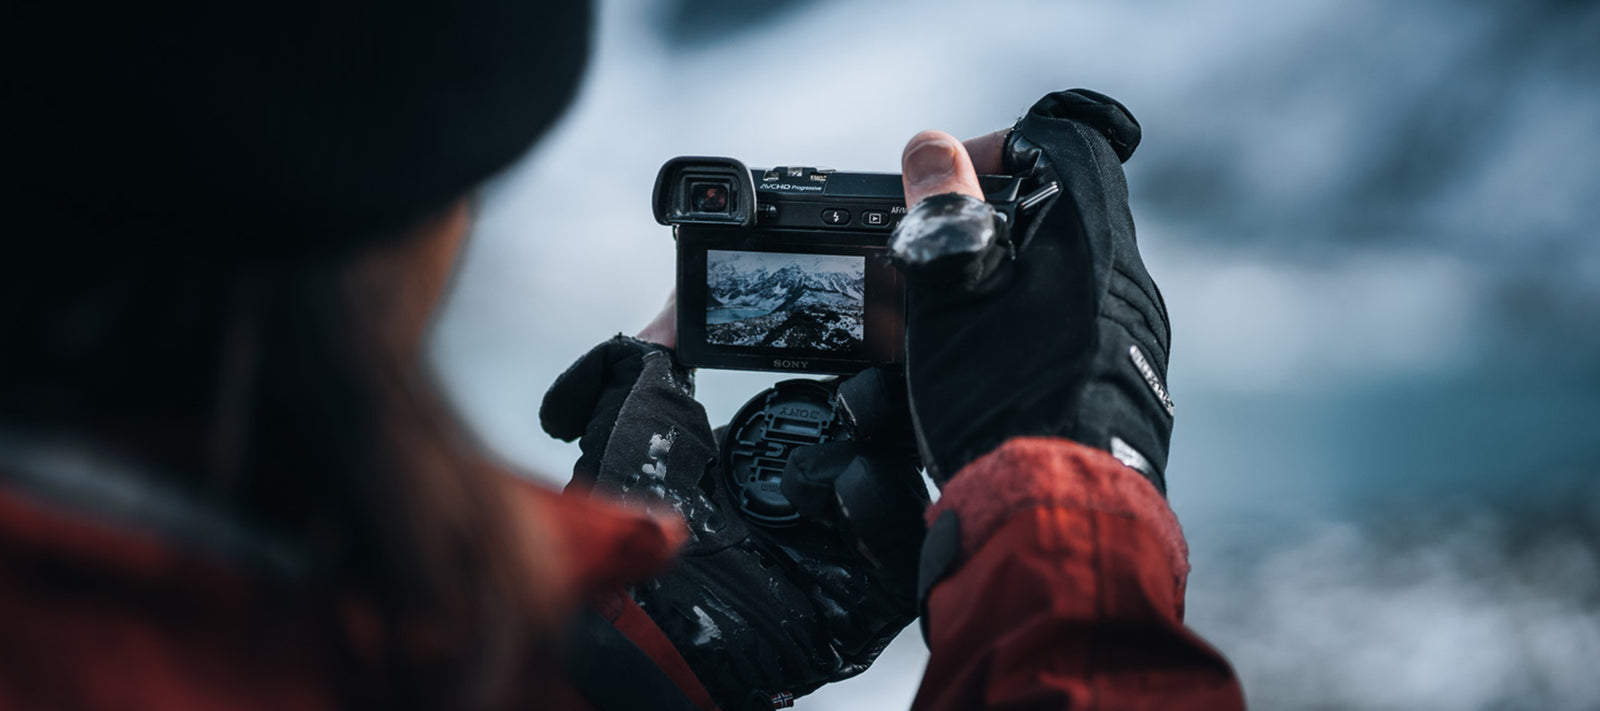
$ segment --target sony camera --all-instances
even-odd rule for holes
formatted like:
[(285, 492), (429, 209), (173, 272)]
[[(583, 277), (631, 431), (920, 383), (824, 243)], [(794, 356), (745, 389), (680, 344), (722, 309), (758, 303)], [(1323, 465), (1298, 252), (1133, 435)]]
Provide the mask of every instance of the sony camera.
[[(652, 197), (656, 221), (672, 226), (677, 244), (677, 353), (681, 362), (690, 367), (845, 374), (903, 361), (905, 292), (901, 275), (886, 258), (890, 235), (907, 209), (900, 174), (854, 173), (807, 167), (749, 168), (733, 158), (680, 157), (668, 161), (659, 172)], [(1019, 177), (979, 176), (986, 198), (1007, 220), (1015, 219), (1023, 184)]]

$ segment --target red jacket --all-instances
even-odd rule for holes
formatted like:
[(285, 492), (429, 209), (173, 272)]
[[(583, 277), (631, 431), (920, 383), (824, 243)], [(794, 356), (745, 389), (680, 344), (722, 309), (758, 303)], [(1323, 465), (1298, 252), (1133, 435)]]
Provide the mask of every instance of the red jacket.
[[(967, 467), (929, 512), (930, 522), (948, 510), (959, 522), (959, 544), (952, 571), (933, 588), (926, 607), (932, 655), (914, 709), (1002, 709), (1243, 708), (1241, 689), (1225, 660), (1181, 624), (1187, 555), (1177, 522), (1153, 486), (1106, 454), (1062, 440), (1017, 439)], [(313, 625), (277, 591), (222, 564), (191, 554), (148, 536), (48, 508), (0, 490), (0, 709), (328, 709), (335, 705), (329, 658), (317, 645)], [(661, 667), (695, 705), (711, 709), (711, 700), (665, 637), (621, 590), (621, 583), (646, 577), (663, 565), (682, 538), (669, 524), (611, 506), (530, 486), (519, 488), (561, 558), (562, 588), (593, 606)], [(527, 700), (528, 708), (585, 708), (576, 691), (561, 687)]]

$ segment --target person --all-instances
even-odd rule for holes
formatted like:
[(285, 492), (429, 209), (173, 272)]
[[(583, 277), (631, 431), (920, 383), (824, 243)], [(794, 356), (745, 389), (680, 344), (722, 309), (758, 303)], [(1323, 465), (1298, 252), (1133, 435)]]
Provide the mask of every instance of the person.
[[(1167, 434), (1165, 313), (1133, 250), (1119, 163), (1138, 140), (1121, 106), (1092, 94), (1055, 95), (1011, 131), (964, 146), (939, 133), (915, 137), (904, 155), (908, 200), (926, 220), (895, 251), (911, 285), (905, 377), (848, 379), (837, 387), (865, 410), (906, 390), (919, 457), (943, 488), (907, 581), (905, 530), (924, 537), (922, 523), (896, 518), (887, 548), (837, 524), (803, 546), (775, 546), (738, 525), (715, 490), (698, 499), (712, 434), (671, 354), (670, 320), (596, 351), (559, 380), (541, 414), (547, 427), (583, 440), (575, 490), (564, 496), (528, 482), (487, 457), (433, 385), (422, 354), (428, 323), (471, 225), (474, 189), (528, 149), (574, 94), (592, 15), (585, 2), (316, 3), (288, 1), (226, 7), (27, 6), (13, 20), (30, 63), (15, 88), (14, 220), (0, 282), (0, 540), (0, 708), (736, 708), (785, 705), (815, 685), (860, 671), (920, 608), (932, 654), (917, 708), (1240, 707), (1243, 701), (1227, 662), (1182, 626), (1183, 539), (1161, 495)], [(974, 162), (1053, 181), (1060, 191), (1027, 229), (957, 219), (972, 212)], [(832, 487), (855, 472), (904, 471), (904, 458), (867, 447), (799, 456), (793, 480)], [(648, 494), (683, 507), (682, 519), (604, 502), (621, 472), (645, 464), (667, 484)], [(781, 609), (711, 603), (759, 599), (770, 588), (787, 602)], [(678, 625), (662, 611), (699, 609), (712, 624)], [(1131, 341), (1142, 361), (1117, 356)]]
[[(904, 395), (883, 394), (881, 371), (870, 370), (838, 385), (846, 410), (875, 412), (906, 406), (920, 460), (943, 493), (917, 531), (916, 596), (931, 657), (913, 708), (1243, 708), (1242, 691), (1225, 658), (1182, 625), (1187, 552), (1179, 526), (1164, 498), (1167, 444), (1175, 408), (1164, 386), (1170, 339), (1165, 304), (1139, 258), (1120, 165), (1139, 143), (1140, 129), (1124, 106), (1096, 92), (1076, 90), (1047, 94), (1013, 127), (963, 143), (933, 130), (912, 137), (901, 157), (908, 210), (888, 246), (908, 280)], [(667, 351), (676, 338), (671, 304), (638, 335), (655, 345), (619, 338), (595, 348), (556, 381), (542, 411), (547, 431), (583, 446), (575, 477), (585, 486), (639, 499), (637, 491), (615, 484), (653, 462), (639, 456), (662, 431), (711, 433)], [(718, 616), (730, 595), (693, 575), (702, 555), (699, 541), (687, 545), (677, 578), (629, 594), (696, 673), (684, 695), (745, 709), (781, 707), (795, 694), (860, 670), (849, 665), (767, 661), (750, 670), (724, 660), (762, 659), (764, 647), (807, 647), (774, 643), (764, 604)], [(881, 481), (896, 478), (893, 458), (884, 454), (884, 424), (866, 427), (868, 446), (824, 445), (796, 451), (784, 473), (783, 490), (799, 507), (809, 485), (846, 481), (854, 470)], [(1044, 187), (1037, 215), (1008, 225), (983, 203), (978, 173), (1026, 175)], [(850, 661), (863, 626), (882, 643), (898, 629), (890, 615), (859, 614), (811, 623), (833, 637), (822, 644)], [(881, 522), (875, 530), (854, 526), (855, 544), (874, 553), (854, 567), (868, 570), (907, 553)], [(697, 644), (696, 617), (733, 638), (750, 628), (749, 639)], [(668, 496), (722, 481), (696, 474), (664, 481)], [(737, 577), (748, 564), (724, 558), (712, 566), (717, 576)], [(665, 465), (671, 473), (707, 456), (704, 446)], [(822, 520), (847, 518), (850, 506), (807, 512)], [(844, 498), (843, 485), (822, 498)]]

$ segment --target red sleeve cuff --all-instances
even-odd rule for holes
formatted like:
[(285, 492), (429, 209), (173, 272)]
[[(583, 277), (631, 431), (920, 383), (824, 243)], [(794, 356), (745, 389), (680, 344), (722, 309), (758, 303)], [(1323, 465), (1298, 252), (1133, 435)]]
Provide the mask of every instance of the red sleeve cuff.
[(1104, 512), (1139, 520), (1159, 539), (1182, 588), (1188, 573), (1188, 551), (1179, 523), (1166, 501), (1149, 481), (1105, 452), (1065, 439), (1042, 437), (1018, 437), (967, 465), (944, 487), (941, 498), (925, 514), (930, 525), (946, 510), (953, 511), (960, 523), (962, 560), (971, 555), (1015, 514), (1035, 507)]
[[(715, 711), (718, 707), (708, 691), (673, 645), (671, 641), (627, 593), (619, 588), (606, 591), (593, 597), (591, 601), (597, 611), (653, 661), (695, 706), (705, 711)], [(627, 683), (625, 679), (618, 683)]]

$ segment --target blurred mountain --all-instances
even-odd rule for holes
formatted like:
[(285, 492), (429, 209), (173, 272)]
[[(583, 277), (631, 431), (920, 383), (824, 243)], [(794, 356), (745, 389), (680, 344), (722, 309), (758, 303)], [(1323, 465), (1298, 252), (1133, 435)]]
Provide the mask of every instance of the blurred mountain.
[(858, 346), (864, 337), (864, 265), (858, 260), (832, 260), (828, 268), (808, 269), (792, 263), (776, 270), (734, 262), (719, 262), (708, 269), (708, 309), (742, 312), (739, 319), (707, 323), (707, 341), (722, 345), (844, 350)]
[(808, 293), (819, 299), (826, 293), (842, 297), (841, 304), (855, 303), (859, 312), (863, 298), (864, 278), (864, 264), (857, 260), (849, 268), (838, 271), (826, 271), (804, 268), (798, 265), (788, 265), (772, 271), (765, 267), (751, 268), (738, 263), (724, 262), (710, 266), (707, 273), (708, 295), (724, 308), (773, 310), (792, 306)]

